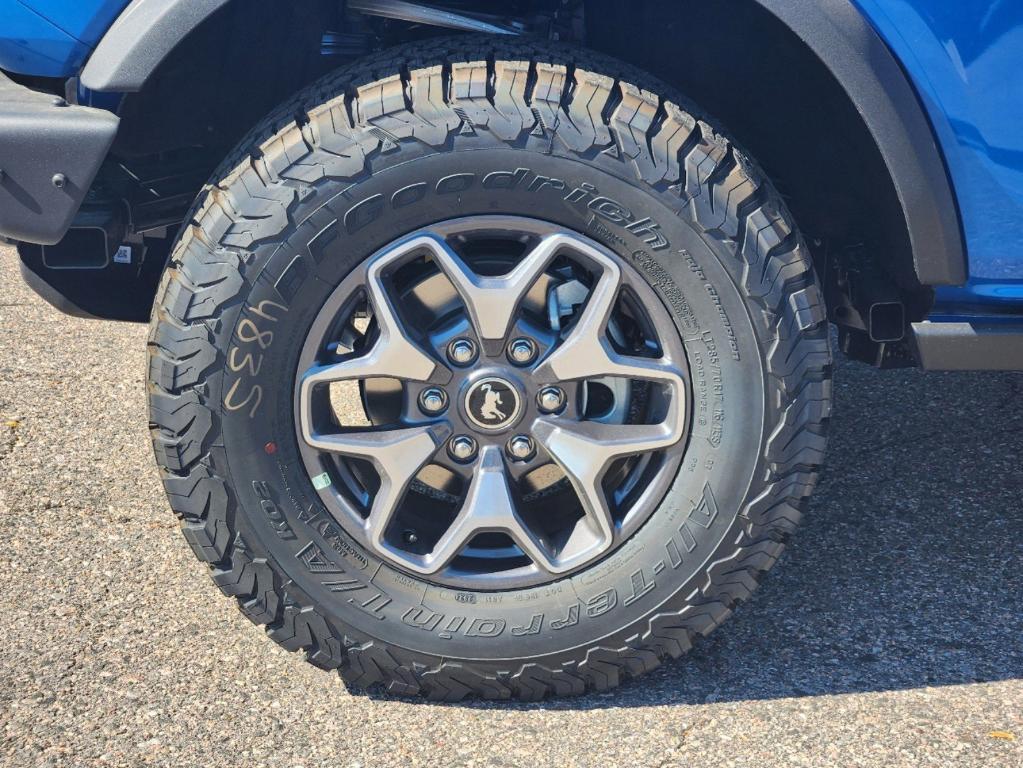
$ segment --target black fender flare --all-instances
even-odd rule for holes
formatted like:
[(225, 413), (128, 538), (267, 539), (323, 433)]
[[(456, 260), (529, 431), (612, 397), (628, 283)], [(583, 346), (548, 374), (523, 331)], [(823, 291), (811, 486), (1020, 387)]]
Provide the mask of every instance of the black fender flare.
[[(801, 39), (826, 66), (854, 104), (874, 140), (887, 167), (904, 213), (918, 280), (924, 285), (962, 285), (967, 279), (967, 264), (958, 211), (940, 148), (914, 88), (886, 44), (850, 0), (748, 0), (762, 6)], [(139, 92), (160, 63), (191, 31), (231, 0), (132, 0), (100, 42), (81, 73), (81, 84), (94, 91)]]
[(186, 36), (216, 11), (228, 4), (231, 0), (132, 0), (107, 31), (87, 61), (80, 78), (82, 85), (93, 91), (126, 93), (140, 91), (148, 79), (162, 62)]
[(967, 280), (967, 260), (957, 207), (944, 159), (917, 93), (891, 51), (851, 0), (753, 0), (781, 21), (815, 53), (845, 91), (866, 125), (887, 167), (904, 214), (918, 279), (924, 285), (963, 285)]

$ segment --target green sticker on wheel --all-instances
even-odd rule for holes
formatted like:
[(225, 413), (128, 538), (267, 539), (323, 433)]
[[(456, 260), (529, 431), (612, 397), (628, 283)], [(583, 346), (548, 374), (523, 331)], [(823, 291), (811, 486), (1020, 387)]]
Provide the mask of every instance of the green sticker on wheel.
[(317, 490), (321, 490), (330, 486), (332, 483), (331, 479), (328, 473), (325, 472), (312, 478), (313, 485)]

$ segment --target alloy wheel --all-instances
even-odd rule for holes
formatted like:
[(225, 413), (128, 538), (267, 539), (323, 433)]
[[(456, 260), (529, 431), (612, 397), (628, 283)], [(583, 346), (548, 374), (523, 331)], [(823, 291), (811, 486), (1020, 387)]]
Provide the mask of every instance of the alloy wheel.
[(591, 239), (538, 220), (515, 217), (473, 217), (439, 224), (405, 236), (368, 259), (336, 289), (315, 318), (301, 354), (294, 393), (300, 452), (315, 489), (340, 526), (381, 559), (428, 580), (467, 589), (500, 589), (545, 583), (591, 563), (623, 544), (658, 506), (679, 467), (687, 432), (688, 374), (680, 334), (663, 303), (634, 268)]

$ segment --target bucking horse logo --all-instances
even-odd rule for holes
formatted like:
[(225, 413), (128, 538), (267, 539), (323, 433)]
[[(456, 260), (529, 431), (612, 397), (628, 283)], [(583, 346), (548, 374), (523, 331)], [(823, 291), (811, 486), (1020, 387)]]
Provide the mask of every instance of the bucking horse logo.
[(501, 394), (493, 389), (490, 383), (486, 383), (481, 387), (481, 391), (484, 392), (484, 400), (481, 410), (481, 416), (484, 420), (493, 421), (502, 421), (507, 418), (506, 414), (498, 407), (503, 405)]

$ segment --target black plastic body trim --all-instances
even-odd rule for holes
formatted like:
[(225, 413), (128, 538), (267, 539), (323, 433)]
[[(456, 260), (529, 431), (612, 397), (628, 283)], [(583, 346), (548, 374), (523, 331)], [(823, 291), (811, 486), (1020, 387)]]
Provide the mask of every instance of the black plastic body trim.
[(19, 265), (22, 278), (30, 288), (52, 306), (64, 314), (76, 317), (90, 319), (98, 319), (96, 316), (82, 309), (75, 304), (60, 290), (54, 287), (23, 261)]
[[(125, 244), (130, 249), (127, 261), (104, 257), (103, 265), (76, 266), (69, 261), (56, 267), (47, 263), (46, 248), (35, 244), (19, 243), (18, 248), (22, 278), (33, 290), (61, 312), (78, 317), (135, 322), (148, 322), (157, 285), (166, 265), (171, 243), (169, 238), (122, 243), (115, 239), (108, 249)], [(70, 231), (75, 232), (87, 227), (79, 226), (88, 216), (74, 223)], [(117, 226), (106, 233), (117, 238)], [(78, 247), (73, 244), (68, 255), (73, 256)]]
[(0, 235), (15, 240), (49, 245), (58, 242), (67, 231), (116, 135), (120, 118), (105, 110), (69, 105), (61, 97), (31, 90), (0, 73)]
[(958, 211), (943, 158), (917, 94), (890, 50), (850, 0), (755, 0), (796, 34), (819, 57), (851, 99), (875, 141), (890, 174), (904, 212), (918, 280), (925, 285), (962, 285), (967, 280), (967, 264)]
[(227, 4), (230, 0), (132, 0), (104, 36), (88, 60), (81, 74), (81, 83), (93, 91), (134, 92), (141, 90), (146, 81), (168, 54), (194, 29), (217, 10)]
[(912, 324), (913, 340), (920, 366), (927, 370), (959, 371), (978, 370), (1005, 371), (1023, 371), (1023, 322), (986, 322), (974, 320), (967, 322), (924, 322)]

